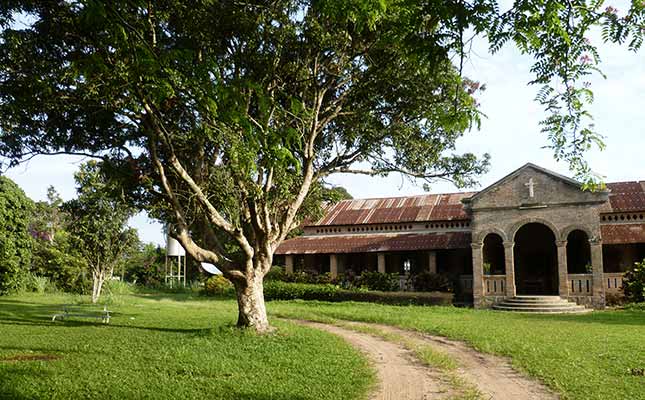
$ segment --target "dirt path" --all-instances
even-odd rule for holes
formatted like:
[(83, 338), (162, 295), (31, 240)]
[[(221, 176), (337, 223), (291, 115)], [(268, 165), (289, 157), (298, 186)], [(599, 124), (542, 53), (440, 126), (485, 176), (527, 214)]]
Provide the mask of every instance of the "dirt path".
[[(404, 337), (418, 346), (428, 346), (453, 358), (459, 366), (455, 374), (478, 389), (483, 399), (506, 400), (554, 400), (560, 398), (542, 384), (519, 373), (511, 367), (510, 361), (503, 357), (480, 353), (463, 343), (436, 336), (404, 330), (385, 325), (344, 322), (345, 326), (358, 325), (368, 326), (384, 332)], [(342, 337), (351, 344), (365, 352), (377, 368), (380, 385), (379, 392), (370, 399), (398, 399), (405, 400), (450, 398), (454, 395), (446, 377), (438, 371), (420, 365), (413, 353), (397, 343), (392, 343), (373, 336), (333, 325), (306, 322), (307, 325), (333, 333)]]
[(558, 399), (559, 397), (538, 381), (522, 375), (511, 366), (509, 359), (503, 357), (481, 353), (462, 342), (447, 339), (443, 337), (413, 332), (384, 325), (368, 324), (384, 332), (394, 333), (405, 337), (421, 345), (429, 345), (453, 358), (459, 365), (458, 371), (459, 375), (475, 386), (483, 395), (483, 399), (506, 400), (545, 400)]
[(378, 388), (369, 400), (407, 400), (446, 399), (452, 396), (449, 385), (444, 381), (439, 373), (421, 365), (419, 361), (414, 357), (413, 353), (402, 346), (370, 335), (332, 325), (310, 322), (298, 321), (298, 323), (329, 332), (341, 337), (358, 349), (365, 353), (377, 370)]

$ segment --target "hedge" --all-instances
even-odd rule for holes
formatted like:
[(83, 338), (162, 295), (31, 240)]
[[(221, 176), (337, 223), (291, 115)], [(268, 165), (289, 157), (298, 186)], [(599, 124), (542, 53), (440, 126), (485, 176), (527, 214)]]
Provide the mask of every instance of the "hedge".
[(369, 302), (396, 305), (452, 305), (454, 294), (450, 293), (434, 292), (397, 292), (363, 291), (346, 290), (333, 285), (289, 283), (274, 281), (264, 283), (264, 290), (265, 300), (292, 300), (296, 299), (338, 302), (346, 301)]

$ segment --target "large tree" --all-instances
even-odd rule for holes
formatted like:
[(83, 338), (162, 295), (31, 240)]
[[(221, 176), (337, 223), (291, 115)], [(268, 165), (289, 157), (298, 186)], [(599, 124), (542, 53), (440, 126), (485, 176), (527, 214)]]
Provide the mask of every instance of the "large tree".
[[(271, 264), (274, 250), (305, 215), (314, 211), (326, 177), (338, 172), (376, 175), (396, 172), (429, 182), (445, 178), (461, 186), (469, 185), (487, 166), (489, 157), (455, 153), (455, 140), (480, 121), (475, 96), (481, 85), (460, 75), (470, 34), (488, 37), (493, 53), (509, 40), (536, 59), (534, 82), (543, 86), (538, 96), (548, 113), (544, 126), (558, 157), (569, 161), (580, 177), (590, 173), (582, 155), (599, 137), (585, 119), (590, 92), (583, 78), (598, 65), (595, 48), (584, 36), (591, 26), (603, 23), (605, 39), (640, 47), (644, 6), (637, 0), (623, 18), (610, 9), (603, 11), (601, 2), (532, 0), (518, 1), (508, 10), (500, 11), (496, 1), (340, 0), (319, 1), (293, 0), (235, 2), (224, 0), (185, 2), (177, 0), (153, 1), (138, 0), (53, 2), (11, 0), (0, 5), (0, 22), (5, 29), (0, 38), (0, 152), (15, 162), (39, 154), (74, 153), (102, 157), (107, 170), (120, 179), (123, 193), (170, 225), (170, 231), (195, 259), (216, 264), (235, 285), (238, 294), (239, 324), (263, 331), (268, 328), (261, 283)], [(19, 12), (22, 24), (12, 23)]]

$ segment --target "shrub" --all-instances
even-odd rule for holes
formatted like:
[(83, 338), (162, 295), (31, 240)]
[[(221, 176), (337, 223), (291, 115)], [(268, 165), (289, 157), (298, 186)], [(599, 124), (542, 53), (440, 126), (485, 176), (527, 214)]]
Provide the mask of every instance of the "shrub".
[(267, 281), (285, 281), (286, 275), (287, 275), (284, 269), (284, 267), (280, 266), (273, 266), (267, 274), (265, 275), (264, 280)]
[(644, 261), (635, 263), (631, 270), (627, 271), (624, 276), (623, 289), (627, 301), (636, 303), (645, 302), (645, 259)]
[(435, 291), (442, 292), (453, 292), (454, 290), (453, 285), (450, 279), (446, 276), (434, 273), (426, 272), (422, 272), (412, 277), (412, 285), (416, 291), (427, 292)]
[(106, 282), (106, 288), (109, 293), (113, 295), (125, 295), (132, 294), (136, 293), (136, 288), (133, 284), (119, 280), (114, 279)]
[(33, 273), (26, 274), (21, 286), (20, 290), (30, 292), (35, 292), (40, 294), (49, 293), (54, 293), (58, 291), (56, 284), (49, 278), (44, 276), (40, 276)]
[(205, 283), (204, 288), (204, 294), (208, 296), (226, 296), (234, 294), (234, 287), (232, 283), (222, 275), (214, 275), (208, 279)]
[(264, 284), (264, 293), (266, 301), (275, 300), (293, 300), (297, 299), (306, 300), (314, 300), (336, 302), (348, 301), (367, 302), (395, 305), (452, 305), (453, 295), (445, 293), (395, 292), (346, 290), (334, 285), (290, 283), (271, 281)]
[(364, 271), (358, 279), (357, 286), (364, 286), (371, 290), (382, 291), (386, 292), (399, 290), (399, 274), (391, 274), (368, 271)]
[(336, 286), (330, 285), (295, 283), (291, 283), (272, 281), (274, 282), (267, 282), (264, 286), (264, 294), (266, 300), (292, 300), (296, 299), (311, 300), (333, 301), (338, 290)]
[(15, 183), (4, 176), (0, 176), (0, 295), (23, 287), (31, 261), (31, 255), (32, 239), (28, 230), (29, 219), (33, 208), (33, 203)]

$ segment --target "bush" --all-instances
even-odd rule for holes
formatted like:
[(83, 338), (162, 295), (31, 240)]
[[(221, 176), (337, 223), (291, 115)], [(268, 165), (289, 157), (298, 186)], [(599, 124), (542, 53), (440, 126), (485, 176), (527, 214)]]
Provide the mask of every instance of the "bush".
[(48, 293), (55, 293), (59, 290), (56, 285), (50, 278), (43, 276), (39, 276), (32, 273), (27, 273), (22, 283), (21, 291), (34, 292), (41, 294)]
[(130, 283), (119, 280), (114, 279), (106, 282), (105, 286), (109, 294), (116, 295), (127, 295), (137, 293), (136, 286)]
[(266, 301), (275, 300), (293, 300), (297, 299), (306, 300), (314, 300), (336, 302), (348, 301), (369, 302), (394, 305), (452, 305), (453, 295), (444, 293), (396, 292), (368, 291), (345, 290), (333, 285), (290, 283), (271, 281), (264, 284), (264, 293)]
[(27, 278), (27, 272), (31, 264), (31, 255), (32, 239), (28, 230), (29, 219), (34, 207), (33, 203), (15, 183), (4, 176), (0, 176), (0, 295), (23, 287)]
[(414, 290), (424, 292), (438, 291), (439, 292), (453, 292), (454, 290), (453, 285), (450, 279), (446, 276), (434, 273), (426, 272), (422, 272), (412, 277), (412, 283)]
[(627, 271), (624, 276), (623, 289), (627, 301), (636, 303), (645, 302), (645, 259), (644, 261), (635, 263), (631, 270)]
[(280, 266), (273, 266), (267, 274), (265, 275), (264, 280), (267, 281), (285, 281), (286, 275), (287, 275), (284, 269), (284, 267)]
[(330, 285), (295, 283), (290, 283), (273, 281), (271, 282), (267, 282), (264, 286), (264, 295), (266, 300), (292, 300), (296, 299), (334, 301), (335, 295), (338, 290), (336, 286)]
[(208, 296), (229, 296), (234, 294), (234, 287), (232, 283), (222, 275), (214, 275), (208, 279), (205, 283), (204, 288), (204, 294)]
[(357, 286), (361, 287), (365, 287), (370, 290), (382, 291), (386, 292), (399, 290), (399, 274), (391, 274), (368, 271), (364, 271), (357, 280)]

